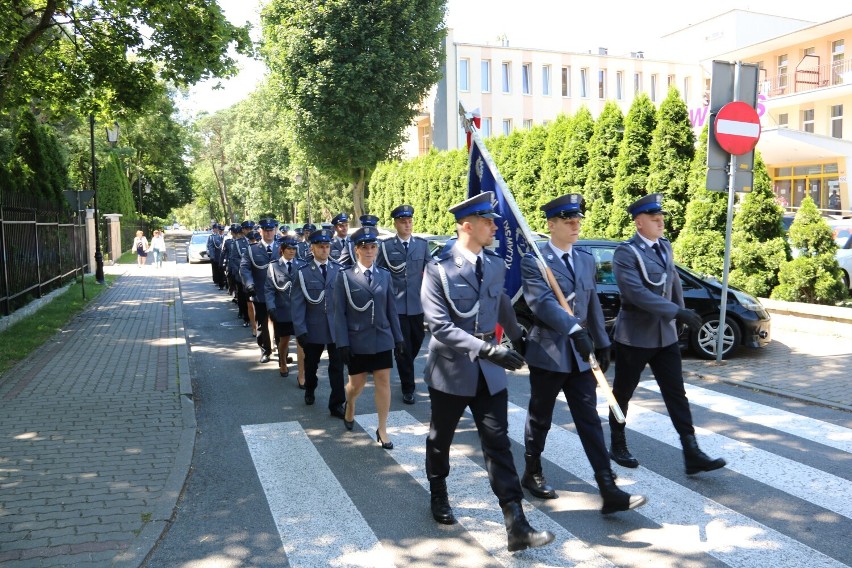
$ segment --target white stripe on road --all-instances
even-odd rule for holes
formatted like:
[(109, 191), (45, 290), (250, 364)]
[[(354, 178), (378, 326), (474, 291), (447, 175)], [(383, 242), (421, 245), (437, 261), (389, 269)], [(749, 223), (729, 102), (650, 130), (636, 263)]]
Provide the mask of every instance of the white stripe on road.
[[(290, 565), (294, 568), (309, 568), (319, 566), (348, 567), (394, 567), (392, 555), (384, 549), (367, 523), (297, 422), (241, 426)], [(302, 483), (307, 471), (310, 476), (310, 483)]]
[[(767, 427), (852, 454), (852, 430), (825, 422), (709, 390), (701, 387), (685, 384), (686, 392), (690, 403), (707, 408), (717, 413), (729, 415), (744, 421)], [(638, 386), (659, 393), (660, 389), (655, 381), (641, 381)]]
[[(709, 455), (723, 457), (727, 462), (727, 468), (769, 486), (852, 519), (852, 482), (834, 475), (783, 457), (699, 427), (695, 427), (695, 434), (701, 448)], [(637, 404), (630, 404), (627, 419), (627, 428), (679, 449), (681, 444), (668, 416), (648, 410)], [(598, 412), (601, 417), (607, 417), (609, 410), (605, 398), (598, 393)]]
[[(805, 545), (643, 467), (632, 470), (619, 469), (618, 486), (631, 493), (644, 494), (648, 499), (647, 504), (634, 511), (660, 525), (663, 529), (640, 529), (623, 536), (624, 540), (644, 544), (651, 543), (675, 554), (693, 555), (697, 553), (706, 553), (733, 567), (752, 568), (776, 568), (780, 566), (841, 567), (845, 565)], [(549, 432), (544, 457), (562, 469), (596, 487), (591, 468), (584, 452), (578, 435), (554, 424)], [(509, 404), (509, 432), (512, 439), (523, 445), (526, 409)]]
[(716, 134), (727, 134), (748, 137), (757, 138), (760, 134), (760, 124), (748, 122), (721, 119), (723, 120), (716, 119), (715, 124)]
[[(502, 515), (497, 499), (491, 491), (486, 471), (456, 450), (451, 450), (451, 471), (447, 483), (450, 500), (456, 517), (465, 530), (475, 538), (479, 544), (504, 566), (545, 568), (550, 567), (613, 567), (611, 563), (543, 513), (525, 502), (524, 509), (530, 524), (538, 530), (548, 530), (555, 534), (555, 541), (547, 546), (512, 554), (507, 551), (507, 537)], [(388, 454), (428, 492), (422, 496), (424, 503), (428, 503), (428, 493), (429, 484), (424, 471), (425, 453), (425, 440), (429, 428), (405, 411), (390, 412), (387, 431), (395, 446)], [(357, 423), (368, 432), (373, 432), (377, 426), (377, 414), (356, 416)]]

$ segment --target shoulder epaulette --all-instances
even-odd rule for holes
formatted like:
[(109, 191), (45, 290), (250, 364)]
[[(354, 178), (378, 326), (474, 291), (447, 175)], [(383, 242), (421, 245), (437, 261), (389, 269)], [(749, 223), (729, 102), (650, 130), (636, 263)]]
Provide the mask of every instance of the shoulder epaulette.
[(579, 252), (581, 252), (589, 255), (592, 256), (592, 254), (590, 251), (583, 247), (578, 247), (575, 249)]
[(501, 255), (495, 251), (492, 250), (487, 248), (484, 248), (483, 250), (485, 254), (488, 254), (492, 256), (501, 257)]
[(426, 242), (426, 239), (422, 237), (417, 236), (413, 236), (410, 238)]
[(390, 272), (390, 270), (384, 266), (374, 265), (374, 268), (380, 270), (387, 272)]

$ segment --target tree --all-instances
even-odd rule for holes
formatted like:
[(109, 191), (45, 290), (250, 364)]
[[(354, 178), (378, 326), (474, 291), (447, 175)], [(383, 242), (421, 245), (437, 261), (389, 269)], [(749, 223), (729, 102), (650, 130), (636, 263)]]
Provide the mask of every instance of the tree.
[(272, 0), (262, 11), (263, 41), (262, 52), (269, 67), (276, 97), (285, 109), (296, 145), (304, 152), (307, 162), (323, 173), (351, 183), (356, 217), (364, 211), (365, 183), (378, 162), (390, 157), (402, 145), (406, 129), (417, 114), (420, 102), (439, 78), (443, 53), (445, 0), (339, 0), (323, 3), (321, 8), (298, 0)]
[(533, 230), (543, 230), (543, 220), (537, 209), (539, 195), (541, 191), (540, 183), (541, 167), (547, 136), (545, 126), (536, 126), (525, 132), (523, 143), (515, 157), (517, 169), (513, 177), (506, 180), (522, 214), (528, 219)]
[(131, 190), (116, 153), (110, 153), (103, 165), (99, 169), (97, 184), (98, 194), (98, 203), (100, 212), (108, 214), (117, 213), (129, 219), (137, 218), (136, 206), (133, 194)]
[(237, 27), (228, 22), (215, 0), (161, 0), (154, 2), (143, 0), (46, 0), (39, 2), (22, 0), (0, 3), (0, 109), (17, 108), (38, 98), (40, 108), (67, 109), (83, 97), (90, 100), (87, 111), (92, 110), (94, 99), (98, 99), (102, 108), (140, 109), (161, 87), (157, 77), (178, 86), (188, 86), (208, 77), (228, 77), (237, 73), (237, 65), (228, 52), (233, 45), (238, 53), (251, 54), (251, 43), (247, 26)]
[(695, 138), (689, 118), (688, 110), (677, 89), (671, 86), (657, 113), (656, 128), (654, 129), (649, 156), (649, 172), (647, 184), (647, 193), (661, 193), (665, 196), (664, 207), (668, 214), (666, 221), (667, 236), (671, 241), (676, 241), (685, 223), (685, 211), (688, 201), (689, 173), (695, 151)]
[(609, 210), (612, 197), (612, 189), (615, 176), (616, 161), (624, 130), (624, 116), (619, 106), (613, 101), (608, 101), (595, 123), (592, 135), (589, 141), (587, 175), (583, 192), (588, 208), (583, 226), (583, 233), (586, 238), (603, 237), (609, 221)]

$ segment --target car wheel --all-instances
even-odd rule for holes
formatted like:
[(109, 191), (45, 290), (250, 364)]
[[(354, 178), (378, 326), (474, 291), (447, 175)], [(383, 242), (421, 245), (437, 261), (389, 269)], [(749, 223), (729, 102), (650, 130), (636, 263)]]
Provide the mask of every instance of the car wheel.
[[(690, 333), (690, 342), (691, 350), (700, 358), (709, 360), (716, 358), (717, 334), (719, 321), (718, 316), (704, 316), (701, 328)], [(725, 325), (723, 329), (722, 358), (728, 358), (741, 343), (741, 332), (737, 323), (729, 318), (726, 318)]]

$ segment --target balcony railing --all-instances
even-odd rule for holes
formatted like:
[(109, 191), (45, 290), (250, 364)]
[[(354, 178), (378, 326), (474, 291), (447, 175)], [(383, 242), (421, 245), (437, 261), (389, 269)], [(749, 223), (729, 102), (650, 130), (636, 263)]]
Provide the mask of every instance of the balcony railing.
[(852, 84), (852, 59), (845, 59), (840, 61), (819, 65), (815, 65), (808, 61), (816, 56), (806, 56), (795, 70), (761, 80), (759, 84), (759, 93), (768, 97), (772, 97), (799, 93), (839, 85), (847, 85)]

